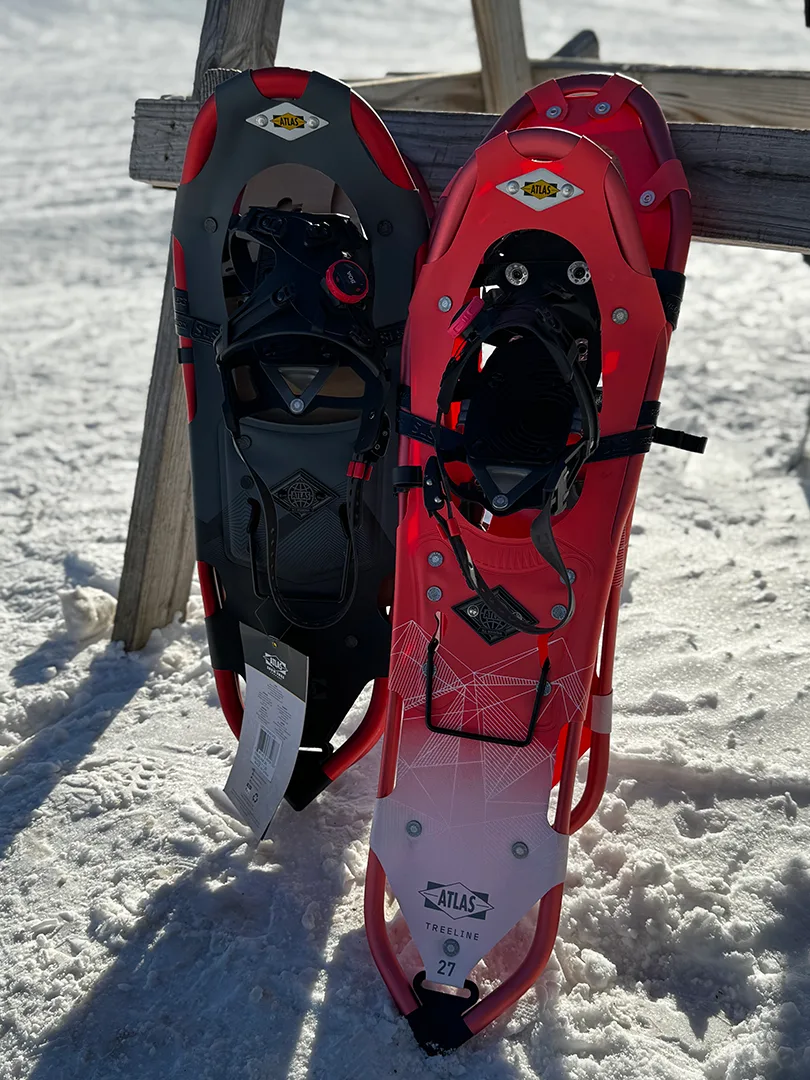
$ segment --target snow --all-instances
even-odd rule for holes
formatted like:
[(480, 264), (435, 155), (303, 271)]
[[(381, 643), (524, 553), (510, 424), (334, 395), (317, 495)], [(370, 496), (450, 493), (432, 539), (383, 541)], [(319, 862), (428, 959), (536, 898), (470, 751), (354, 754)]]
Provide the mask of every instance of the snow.
[[(574, 840), (560, 936), (547, 972), (510, 1014), (452, 1058), (427, 1060), (415, 1046), (370, 959), (362, 928), (362, 892), (378, 750), (300, 816), (283, 807), (269, 840), (257, 845), (220, 794), (235, 747), (217, 707), (197, 589), (186, 620), (155, 633), (142, 653), (127, 655), (109, 643), (166, 258), (172, 196), (128, 181), (127, 160), (134, 98), (188, 90), (203, 10), (203, 1), (6, 0), (0, 12), (3, 93), (0, 206), (4, 232), (0, 369), (5, 392), (0, 424), (0, 611), (4, 661), (0, 675), (0, 1077), (48, 1080), (139, 1078), (363, 1080), (424, 1076), (509, 1080), (803, 1080), (810, 1074), (810, 646), (810, 463), (796, 458), (807, 404), (810, 272), (796, 255), (697, 246), (665, 385), (662, 423), (711, 435), (704, 459), (654, 449), (643, 475), (622, 612), (615, 693), (616, 731), (608, 793), (597, 815)], [(606, 58), (767, 67), (807, 67), (810, 45), (799, 0), (595, 1), (575, 5), (523, 4), (531, 53), (547, 54), (584, 25), (595, 28)], [(288, 0), (279, 60), (346, 76), (476, 65), (474, 34), (466, 0), (361, 0), (351, 6)], [(495, 979), (521, 955), (531, 929), (528, 918), (489, 960), (485, 979)], [(407, 960), (405, 927), (395, 921), (392, 933)]]

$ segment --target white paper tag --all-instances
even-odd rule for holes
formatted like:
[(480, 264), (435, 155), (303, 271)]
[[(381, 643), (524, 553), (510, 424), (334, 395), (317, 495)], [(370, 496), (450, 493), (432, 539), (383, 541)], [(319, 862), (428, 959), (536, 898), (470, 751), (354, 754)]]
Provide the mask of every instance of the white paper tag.
[(225, 793), (258, 839), (264, 838), (290, 781), (300, 747), (304, 723), (308, 677), (308, 658), (283, 643), (242, 624), (241, 633), (245, 660), (246, 686), (243, 723), (236, 756), (224, 788)]

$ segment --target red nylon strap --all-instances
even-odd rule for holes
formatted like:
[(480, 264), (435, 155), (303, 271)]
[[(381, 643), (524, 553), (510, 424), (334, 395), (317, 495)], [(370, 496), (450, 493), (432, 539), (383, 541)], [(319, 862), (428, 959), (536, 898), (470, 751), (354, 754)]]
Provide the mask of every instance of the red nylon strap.
[[(613, 74), (604, 84), (600, 90), (595, 94), (589, 115), (594, 118), (605, 118), (613, 115), (624, 103), (632, 91), (641, 84), (620, 74)], [(606, 112), (596, 111), (596, 106), (606, 102), (611, 108)]]
[[(529, 90), (526, 95), (531, 102), (541, 124), (548, 120), (553, 123), (561, 122), (565, 117), (568, 111), (568, 104), (557, 80), (551, 79)], [(559, 115), (548, 117), (546, 112), (550, 109), (560, 108)]]
[[(639, 204), (642, 212), (649, 212), (654, 210), (674, 191), (682, 190), (689, 193), (689, 185), (681, 161), (676, 158), (672, 158), (661, 165), (645, 186), (644, 192), (639, 194)], [(643, 196), (650, 191), (656, 196), (653, 201), (647, 204), (643, 201)]]

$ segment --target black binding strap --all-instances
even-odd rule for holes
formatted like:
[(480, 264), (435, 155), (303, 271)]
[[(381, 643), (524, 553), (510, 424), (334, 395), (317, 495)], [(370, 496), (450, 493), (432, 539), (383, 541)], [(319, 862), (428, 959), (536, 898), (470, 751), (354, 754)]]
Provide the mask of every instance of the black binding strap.
[[(638, 427), (632, 431), (600, 436), (599, 446), (590, 457), (589, 461), (601, 461), (647, 453), (655, 444), (701, 454), (705, 452), (709, 438), (656, 425), (660, 402), (651, 400), (643, 403), (639, 415)], [(463, 434), (442, 426), (437, 430), (434, 423), (409, 411), (401, 405), (397, 414), (397, 430), (399, 434), (428, 445), (438, 445), (447, 460), (452, 460), (463, 444)], [(451, 482), (454, 491), (459, 486)]]

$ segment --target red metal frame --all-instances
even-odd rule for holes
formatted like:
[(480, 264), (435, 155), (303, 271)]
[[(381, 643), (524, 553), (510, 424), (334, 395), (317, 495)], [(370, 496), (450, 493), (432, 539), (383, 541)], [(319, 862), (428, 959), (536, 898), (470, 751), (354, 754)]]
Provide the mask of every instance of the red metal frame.
[[(428, 188), (417, 168), (407, 165), (378, 114), (360, 97), (352, 91), (350, 105), (352, 121), (359, 137), (382, 172), (392, 183), (407, 190), (417, 188), (426, 207), (433, 208)], [(332, 782), (359, 760), (377, 743), (383, 732), (388, 701), (387, 679), (378, 679), (374, 681), (369, 707), (357, 728), (322, 766), (324, 773)], [(216, 95), (212, 94), (202, 105), (190, 133), (180, 183), (185, 185), (198, 175), (208, 160), (216, 138), (217, 126)], [(296, 69), (271, 68), (252, 71), (251, 77), (259, 92), (268, 99), (298, 99), (304, 93), (311, 73)], [(227, 722), (234, 735), (240, 737), (244, 708), (237, 672), (214, 668), (214, 677), (221, 706)], [(215, 569), (203, 562), (198, 562), (198, 572), (206, 617), (214, 614), (221, 606), (220, 588)], [(196, 415), (196, 384), (193, 364), (183, 364), (183, 373), (189, 423)], [(177, 288), (186, 289), (184, 253), (179, 242), (174, 236), (172, 246), (175, 283)], [(419, 250), (414, 275), (415, 280), (424, 259), (424, 251)], [(192, 348), (192, 340), (179, 337), (180, 348)]]
[[(582, 75), (553, 80), (527, 93), (499, 120), (473, 158), (456, 174), (442, 197), (433, 225), (426, 267), (419, 284), (427, 301), (419, 307), (419, 288), (411, 310), (419, 309), (419, 322), (431, 323), (432, 294), (452, 293), (452, 284), (430, 290), (430, 266), (441, 261), (455, 242), (461, 243), (459, 227), (466, 214), (479, 227), (478, 254), (493, 240), (487, 231), (488, 195), (506, 177), (532, 168), (525, 160), (521, 170), (517, 155), (548, 163), (557, 172), (569, 177), (570, 158), (591, 139), (621, 163), (623, 178), (611, 167), (605, 173), (605, 195), (624, 259), (636, 269), (652, 266), (683, 272), (691, 235), (691, 201), (676, 169), (660, 169), (675, 156), (667, 124), (656, 101), (638, 84), (621, 76)], [(594, 813), (604, 792), (608, 770), (610, 739), (607, 719), (600, 717), (599, 730), (590, 730), (595, 702), (611, 696), (617, 624), (630, 524), (643, 457), (587, 466), (602, 480), (612, 475), (617, 496), (611, 531), (616, 556), (606, 589), (585, 595), (588, 605), (604, 613), (593, 631), (593, 656), (601, 628), (600, 670), (593, 674), (587, 712), (561, 729), (557, 744), (555, 780), (560, 782), (554, 828), (567, 835), (582, 827)], [(480, 1031), (525, 993), (545, 967), (556, 937), (564, 885), (556, 885), (540, 901), (534, 937), (522, 963), (503, 983), (472, 1007), (462, 1017), (472, 1036)], [(398, 1007), (407, 1016), (420, 1005), (397, 959), (384, 922), (386, 876), (378, 857), (371, 851), (366, 881), (365, 916), (370, 951)], [(426, 528), (418, 492), (402, 496), (394, 625), (407, 619), (408, 597), (417, 594), (415, 581), (408, 580), (408, 563), (421, 558), (414, 545)], [(640, 401), (658, 398), (672, 326), (662, 322), (659, 335), (651, 337), (651, 351), (634, 362), (647, 368), (647, 379), (636, 387), (623, 417), (604, 409), (607, 433), (634, 427)], [(394, 790), (403, 717), (403, 700), (391, 685), (378, 795), (382, 799)], [(413, 411), (423, 416), (435, 416), (435, 392), (443, 362), (434, 378), (415, 378), (411, 370)], [(516, 217), (515, 203), (502, 198), (496, 207), (501, 235), (527, 226), (526, 216)], [(413, 318), (406, 331), (406, 351), (415, 354), (431, 331), (436, 339), (441, 332), (432, 325), (420, 334)], [(669, 178), (670, 190), (655, 190), (655, 201), (646, 214), (639, 198), (653, 176)], [(404, 464), (422, 464), (430, 451), (403, 438), (399, 457)], [(572, 806), (578, 757), (590, 749), (585, 787), (577, 804)], [(474, 268), (479, 258), (469, 238), (461, 258)], [(473, 531), (461, 524), (466, 543), (475, 557)], [(603, 348), (610, 350), (611, 326), (603, 320)], [(568, 219), (565, 235), (576, 244), (577, 225)], [(595, 111), (596, 100), (610, 104), (606, 115)], [(608, 288), (600, 299), (601, 308), (610, 312)], [(564, 539), (567, 515), (562, 515), (558, 530)], [(546, 228), (545, 215), (538, 215), (536, 228)], [(657, 301), (650, 290), (650, 308), (655, 311)]]

